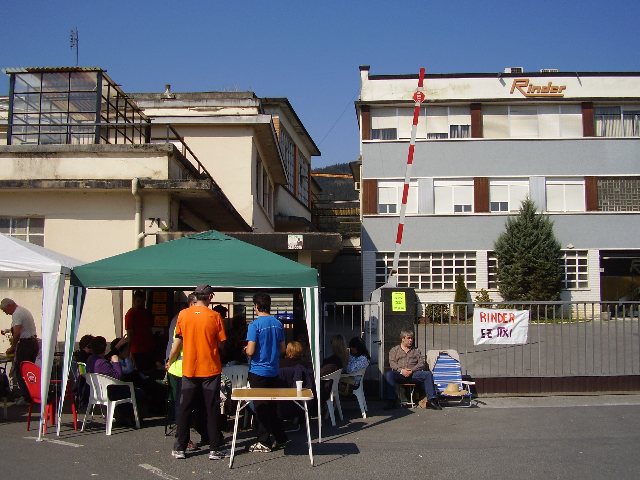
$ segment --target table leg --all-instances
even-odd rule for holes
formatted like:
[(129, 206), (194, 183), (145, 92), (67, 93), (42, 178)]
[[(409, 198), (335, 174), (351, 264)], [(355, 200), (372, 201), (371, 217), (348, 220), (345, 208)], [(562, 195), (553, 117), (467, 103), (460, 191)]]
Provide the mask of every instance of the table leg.
[(311, 465), (312, 466), (314, 466), (314, 460), (313, 458), (312, 447), (310, 429), (310, 425), (307, 402), (304, 402), (305, 417), (306, 421), (307, 435), (309, 450), (309, 454)]
[(229, 468), (231, 469), (233, 464), (237, 434), (239, 416), (241, 409), (242, 400), (238, 400), (237, 404), (237, 408), (235, 418), (231, 449), (230, 458)]

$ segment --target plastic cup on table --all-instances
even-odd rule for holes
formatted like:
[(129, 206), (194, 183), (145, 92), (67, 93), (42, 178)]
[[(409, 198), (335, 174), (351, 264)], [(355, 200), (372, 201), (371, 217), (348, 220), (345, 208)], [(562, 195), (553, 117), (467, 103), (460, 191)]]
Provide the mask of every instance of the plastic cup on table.
[(300, 381), (296, 381), (296, 388), (297, 392), (301, 392), (302, 390), (303, 381), (301, 379)]

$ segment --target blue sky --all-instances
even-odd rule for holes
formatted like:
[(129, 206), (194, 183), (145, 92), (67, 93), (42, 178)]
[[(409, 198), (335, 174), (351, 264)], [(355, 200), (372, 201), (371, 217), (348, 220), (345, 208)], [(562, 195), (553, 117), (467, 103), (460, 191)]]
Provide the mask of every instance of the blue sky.
[[(371, 65), (370, 74), (412, 74), (424, 66), (427, 73), (500, 72), (511, 66), (523, 66), (526, 72), (555, 67), (563, 71), (640, 71), (640, 44), (637, 40), (640, 1), (499, 1), (332, 1), (194, 1), (170, 2), (162, 0), (113, 1), (39, 0), (24, 2), (0, 0), (2, 16), (0, 68), (75, 65), (75, 54), (69, 47), (69, 31), (77, 26), (80, 38), (79, 65), (103, 67), (125, 92), (161, 92), (167, 82), (175, 92), (198, 91), (252, 90), (260, 97), (287, 97), (323, 154), (313, 159), (313, 167), (356, 160), (358, 153), (358, 128), (353, 104), (359, 92), (359, 65)], [(8, 77), (0, 73), (0, 95), (8, 95)]]

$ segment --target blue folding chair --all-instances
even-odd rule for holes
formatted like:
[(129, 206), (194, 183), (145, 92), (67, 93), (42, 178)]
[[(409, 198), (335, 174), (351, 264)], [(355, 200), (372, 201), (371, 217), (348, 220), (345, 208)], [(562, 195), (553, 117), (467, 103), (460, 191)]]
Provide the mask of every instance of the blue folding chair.
[(457, 356), (457, 352), (449, 350), (449, 353), (439, 352), (435, 365), (432, 370), (435, 387), (440, 401), (449, 404), (452, 402), (457, 402), (459, 406), (471, 407), (472, 394), (470, 390), (470, 386), (476, 383), (462, 380), (462, 375), (460, 362), (448, 354), (451, 353)]

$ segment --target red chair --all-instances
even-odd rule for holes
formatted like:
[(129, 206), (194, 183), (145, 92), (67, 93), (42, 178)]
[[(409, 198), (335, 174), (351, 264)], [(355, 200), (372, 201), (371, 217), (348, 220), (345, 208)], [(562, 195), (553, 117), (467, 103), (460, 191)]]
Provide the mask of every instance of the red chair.
[[(40, 404), (42, 400), (40, 396), (41, 372), (41, 368), (29, 361), (23, 361), (20, 368), (22, 376), (29, 391), (31, 398), (31, 402), (29, 406), (27, 422), (27, 431), (29, 431), (32, 410), (34, 404)], [(45, 410), (45, 418), (43, 432), (46, 435), (47, 421), (50, 421), (51, 425), (55, 425), (55, 414), (56, 406), (59, 396), (57, 395), (51, 395), (47, 402)], [(73, 401), (73, 395), (68, 387), (65, 393), (65, 398), (71, 397), (72, 401), (72, 409), (74, 420), (74, 429), (77, 430), (77, 417), (75, 404)], [(61, 383), (58, 380), (51, 383)]]

